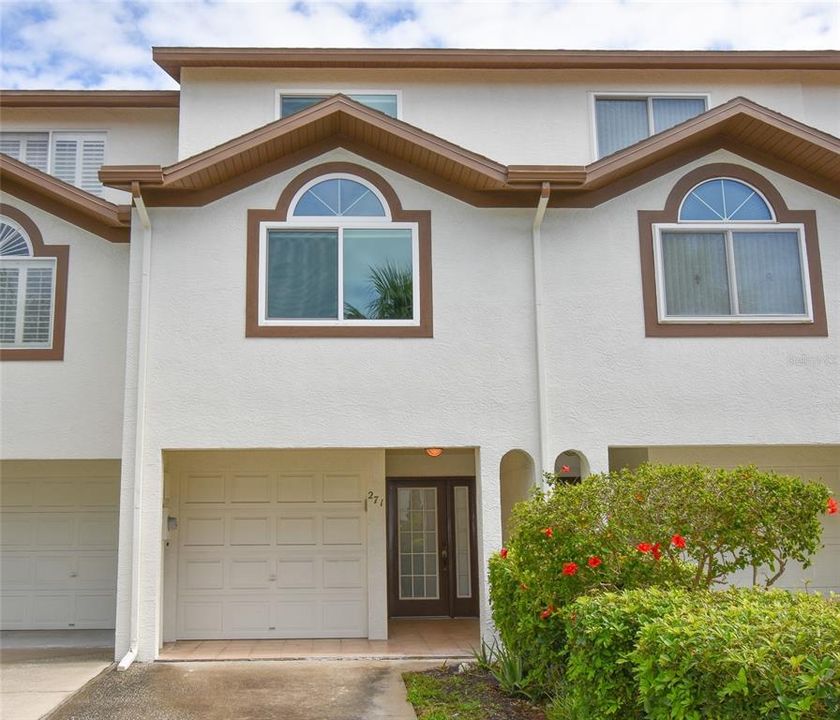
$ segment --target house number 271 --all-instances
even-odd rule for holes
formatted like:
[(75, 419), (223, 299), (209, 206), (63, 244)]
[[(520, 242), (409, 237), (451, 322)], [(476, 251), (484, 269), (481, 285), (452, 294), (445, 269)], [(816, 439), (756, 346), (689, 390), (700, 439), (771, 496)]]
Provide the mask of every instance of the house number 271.
[(384, 497), (374, 493), (371, 489), (367, 494), (367, 499), (370, 504), (376, 505), (384, 507)]

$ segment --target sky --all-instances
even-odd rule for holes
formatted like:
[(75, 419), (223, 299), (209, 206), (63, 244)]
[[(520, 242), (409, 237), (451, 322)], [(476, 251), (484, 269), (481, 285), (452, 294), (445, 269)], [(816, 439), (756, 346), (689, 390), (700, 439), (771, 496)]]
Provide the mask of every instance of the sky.
[(444, 47), (457, 48), (805, 50), (840, 49), (840, 0), (810, 2), (806, 0), (647, 0), (443, 0), (370, 2), (209, 0), (180, 1), (92, 0), (0, 0), (0, 87), (40, 89), (165, 89), (178, 87), (151, 59), (151, 46), (380, 47)]

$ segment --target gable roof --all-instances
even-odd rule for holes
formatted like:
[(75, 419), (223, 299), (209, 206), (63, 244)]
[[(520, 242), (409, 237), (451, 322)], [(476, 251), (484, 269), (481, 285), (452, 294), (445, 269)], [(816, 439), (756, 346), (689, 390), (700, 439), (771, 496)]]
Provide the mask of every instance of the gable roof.
[(381, 49), (166, 47), (153, 47), (153, 60), (172, 77), (179, 82), (182, 69), (199, 67), (266, 68), (401, 68), (534, 70), (559, 69), (664, 69), (840, 70), (840, 52), (831, 50), (821, 51), (677, 51), (569, 50)]
[(339, 146), (476, 206), (528, 207), (535, 204), (544, 182), (552, 184), (551, 206), (592, 207), (717, 149), (723, 148), (840, 198), (840, 139), (740, 97), (736, 98), (672, 128), (588, 165), (516, 165), (506, 166), (360, 104), (339, 94), (292, 116), (268, 124), (218, 146), (166, 167), (148, 165), (103, 167), (99, 176), (106, 185), (128, 190), (138, 181), (147, 205), (203, 205)]
[(3, 192), (29, 203), (112, 242), (130, 242), (130, 206), (114, 204), (31, 167), (6, 155), (0, 154), (0, 184)]

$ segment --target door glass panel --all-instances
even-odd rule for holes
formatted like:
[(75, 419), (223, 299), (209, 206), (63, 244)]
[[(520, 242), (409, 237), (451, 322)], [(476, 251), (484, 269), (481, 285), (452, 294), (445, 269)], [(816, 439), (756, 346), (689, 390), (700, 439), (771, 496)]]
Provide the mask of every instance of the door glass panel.
[(469, 488), (465, 486), (454, 486), (454, 528), (455, 550), (455, 565), (457, 598), (470, 598), (472, 594), (470, 564), (469, 492)]
[(434, 488), (397, 488), (398, 501), (399, 585), (400, 599), (439, 599), (438, 576), (437, 514), (437, 492)]

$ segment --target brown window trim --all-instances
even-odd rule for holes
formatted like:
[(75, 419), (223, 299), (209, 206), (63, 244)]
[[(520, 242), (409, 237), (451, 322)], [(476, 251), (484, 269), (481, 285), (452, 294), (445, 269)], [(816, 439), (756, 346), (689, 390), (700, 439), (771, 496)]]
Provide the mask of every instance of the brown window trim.
[(45, 245), (39, 229), (29, 216), (16, 208), (4, 203), (0, 203), (0, 214), (5, 215), (19, 224), (29, 236), (35, 257), (51, 257), (56, 259), (55, 294), (53, 312), (53, 332), (52, 347), (39, 349), (31, 348), (0, 348), (0, 361), (40, 361), (63, 360), (65, 335), (68, 267), (69, 259), (69, 245)]
[[(828, 333), (815, 210), (789, 210), (781, 195), (770, 182), (753, 170), (732, 163), (714, 163), (695, 169), (680, 179), (672, 189), (662, 211), (639, 211), (638, 215), (645, 329), (647, 337), (786, 337), (809, 336), (826, 337)], [(658, 318), (653, 243), (653, 224), (676, 223), (682, 198), (698, 183), (716, 177), (729, 177), (746, 182), (758, 189), (771, 205), (779, 223), (794, 223), (803, 225), (810, 283), (813, 320), (799, 323), (766, 322), (750, 323), (698, 323), (660, 322)]]
[[(246, 337), (372, 337), (433, 338), (431, 258), (431, 211), (408, 211), (403, 209), (395, 191), (381, 176), (368, 168), (349, 162), (330, 162), (313, 167), (303, 172), (290, 182), (281, 195), (274, 210), (248, 210), (247, 222), (246, 321)], [(287, 220), (291, 202), (298, 190), (313, 179), (331, 173), (345, 173), (358, 176), (378, 189), (387, 201), (393, 221), (418, 223), (419, 265), (420, 324), (413, 326), (331, 326), (264, 326), (259, 324), (259, 249), (260, 223)]]

